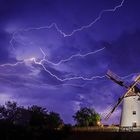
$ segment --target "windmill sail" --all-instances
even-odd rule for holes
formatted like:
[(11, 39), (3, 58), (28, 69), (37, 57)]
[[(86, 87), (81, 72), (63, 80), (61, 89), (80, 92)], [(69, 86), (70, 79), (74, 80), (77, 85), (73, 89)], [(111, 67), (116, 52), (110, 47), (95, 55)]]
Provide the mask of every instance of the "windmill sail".
[(108, 120), (111, 115), (121, 103), (126, 96), (129, 96), (133, 94), (134, 96), (134, 94), (140, 96), (140, 90), (137, 86), (138, 83), (139, 85), (140, 81), (140, 75), (135, 79), (134, 83), (130, 86), (125, 85), (121, 78), (109, 70), (107, 73), (107, 77), (116, 83), (127, 88), (128, 91), (121, 97), (120, 97), (115, 105), (110, 112), (106, 115), (105, 120)]
[(110, 112), (106, 115), (105, 120), (108, 120), (111, 115), (121, 103), (122, 102), (125, 95), (125, 94), (120, 98), (119, 98), (117, 102)]
[(127, 88), (128, 88), (128, 87), (120, 77), (114, 73), (112, 71), (108, 70), (106, 76), (113, 81), (121, 86), (123, 86)]

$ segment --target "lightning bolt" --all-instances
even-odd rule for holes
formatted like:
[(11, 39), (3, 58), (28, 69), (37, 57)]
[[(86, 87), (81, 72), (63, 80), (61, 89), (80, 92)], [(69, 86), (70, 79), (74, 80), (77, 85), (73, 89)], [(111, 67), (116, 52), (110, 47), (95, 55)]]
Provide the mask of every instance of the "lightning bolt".
[[(40, 48), (41, 51), (43, 55), (43, 58), (39, 61), (37, 61), (35, 57), (23, 60), (24, 61), (17, 62), (14, 64), (8, 63), (0, 65), (2, 67), (8, 66), (12, 66), (12, 67), (16, 66), (20, 64), (32, 63), (33, 62), (38, 65), (42, 66), (44, 70), (48, 73), (53, 77), (62, 82), (66, 81), (75, 80), (82, 79), (80, 80), (88, 81), (92, 81), (94, 79), (101, 78), (99, 79), (107, 77), (105, 75), (101, 76), (93, 76), (89, 78), (81, 76), (78, 76), (67, 78), (62, 79), (57, 76), (48, 70), (47, 69), (44, 65), (45, 60), (46, 61), (52, 64), (52, 65), (56, 65), (56, 66), (60, 65), (60, 64), (71, 60), (72, 58), (77, 57), (83, 57), (93, 54), (97, 53), (105, 49), (105, 46), (104, 48), (97, 50), (93, 52), (91, 52), (84, 54), (80, 55), (82, 54), (77, 54), (73, 55), (66, 59), (62, 60), (61, 59), (58, 63), (54, 63), (46, 59), (46, 55), (42, 49)], [(130, 74), (122, 77), (120, 77), (124, 79), (136, 74), (138, 73), (132, 73)]]
[[(64, 62), (70, 61), (72, 58), (77, 57), (83, 57), (93, 54), (97, 53), (105, 49), (105, 46), (104, 48), (97, 50), (93, 52), (91, 52), (81, 55), (82, 54), (77, 54), (73, 55), (66, 59), (61, 60), (57, 63), (52, 63), (54, 62), (49, 61), (46, 59), (46, 55), (42, 49), (40, 48), (41, 51), (43, 55), (43, 59), (38, 62), (38, 60), (37, 62), (35, 58), (28, 59), (31, 60), (29, 61), (33, 60), (35, 64), (41, 65), (47, 73), (48, 73), (53, 77), (54, 77), (58, 80), (62, 82), (66, 81), (75, 80), (82, 79), (80, 80), (88, 81), (92, 81), (94, 79), (101, 78), (99, 79), (107, 77), (105, 75), (101, 76), (93, 76), (89, 78), (84, 77), (80, 76), (70, 77), (72, 78), (66, 78), (62, 79), (52, 73), (48, 70), (46, 68), (43, 63), (45, 61), (46, 61), (52, 64), (53, 65), (57, 65), (57, 66)], [(123, 77), (121, 78), (126, 78), (130, 76), (134, 75), (137, 73), (132, 73)]]
[(105, 76), (106, 75), (102, 76), (92, 76), (91, 78), (87, 78), (80, 76), (73, 77), (69, 78), (62, 79), (53, 74), (49, 71), (48, 71), (44, 65), (41, 63), (44, 61), (46, 61), (52, 64), (53, 65), (57, 66), (61, 64), (62, 63), (70, 61), (72, 58), (77, 57), (85, 57), (92, 54), (95, 54), (105, 49), (105, 48), (105, 47), (98, 50), (84, 54), (77, 54), (73, 55), (66, 59), (61, 60), (57, 63), (52, 63), (54, 62), (49, 61), (46, 59), (46, 55), (44, 51), (40, 48), (41, 51), (44, 56), (42, 60), (40, 62), (36, 62), (36, 61), (37, 60), (33, 59), (35, 64), (39, 64), (43, 67), (45, 71), (49, 73), (52, 77), (54, 77), (58, 80), (62, 82), (66, 81), (75, 80), (81, 79), (85, 81), (92, 81), (94, 79), (100, 78), (104, 78)]
[(90, 55), (95, 54), (99, 52), (104, 50), (105, 48), (104, 46), (103, 48), (90, 52), (83, 54), (77, 53), (79, 54), (75, 54), (71, 56), (66, 59), (63, 59), (56, 63), (54, 63), (46, 59), (46, 55), (44, 51), (40, 48), (41, 51), (43, 55), (44, 55), (43, 60), (51, 64), (52, 65), (53, 65), (57, 66), (61, 64), (72, 60), (73, 58), (78, 57), (82, 57), (82, 58), (87, 56)]
[(73, 55), (66, 59), (62, 60), (61, 59), (58, 63), (54, 63), (46, 59), (46, 55), (42, 49), (40, 48), (41, 51), (43, 55), (43, 58), (39, 61), (37, 61), (35, 57), (34, 57), (27, 59), (26, 59), (22, 61), (17, 62), (14, 64), (8, 63), (0, 65), (2, 67), (8, 66), (12, 66), (13, 67), (18, 65), (21, 64), (26, 63), (24, 64), (29, 63), (34, 62), (34, 63), (43, 67), (43, 69), (53, 77), (62, 82), (66, 81), (75, 80), (81, 79), (82, 80), (87, 81), (91, 81), (96, 78), (96, 79), (99, 78), (104, 78), (105, 76), (106, 75), (102, 76), (93, 76), (89, 78), (81, 76), (78, 76), (67, 78), (62, 79), (57, 76), (51, 72), (45, 67), (44, 62), (47, 61), (47, 62), (53, 64), (51, 65), (55, 65), (57, 66), (61, 64), (62, 63), (70, 61), (72, 58), (77, 57), (85, 57), (92, 54), (95, 54), (105, 49), (105, 46), (104, 48), (91, 52), (84, 54), (77, 54)]
[(107, 12), (114, 12), (118, 9), (122, 7), (125, 1), (126, 0), (122, 0), (121, 3), (113, 8), (109, 9), (105, 9), (101, 11), (97, 17), (98, 18), (95, 18), (92, 22), (87, 25), (82, 26), (79, 28), (75, 29), (70, 33), (68, 34), (61, 30), (56, 23), (53, 23), (47, 26), (35, 27), (33, 28), (21, 29), (17, 31), (12, 34), (12, 37), (9, 43), (11, 44), (12, 48), (14, 48), (13, 44), (14, 43), (12, 43), (15, 39), (16, 41), (15, 36), (18, 32), (26, 32), (34, 30), (49, 29), (53, 28), (54, 27), (58, 33), (59, 33), (64, 37), (70, 37), (76, 33), (85, 30), (83, 29), (87, 29), (91, 27), (98, 21), (102, 18), (103, 14)]
[(21, 61), (19, 61), (15, 63), (11, 64), (13, 63), (9, 63), (1, 64), (0, 66), (3, 67), (9, 66), (13, 67), (19, 65), (19, 64), (23, 64), (29, 62), (31, 62), (33, 58), (29, 58), (31, 59), (25, 59)]
[[(79, 80), (77, 79), (87, 80), (85, 81), (89, 80), (89, 81), (94, 79), (97, 78), (103, 78), (106, 76), (93, 76), (89, 78), (84, 77), (80, 76), (70, 77), (72, 78), (66, 78), (62, 79), (57, 76), (48, 70), (47, 69), (43, 63), (46, 62), (47, 62), (52, 65), (57, 66), (65, 62), (67, 62), (71, 60), (76, 57), (85, 57), (89, 55), (98, 53), (99, 52), (104, 50), (105, 48), (105, 47), (98, 50), (84, 54), (80, 54), (80, 53), (70, 56), (69, 58), (60, 60), (58, 63), (54, 63), (46, 59), (46, 55), (42, 49), (39, 50), (43, 53), (43, 58), (39, 61), (35, 60), (37, 59), (33, 57), (33, 58), (23, 60), (14, 64), (9, 64), (11, 63), (1, 65), (2, 67), (7, 66), (15, 66), (19, 64), (30, 62), (34, 62), (34, 63), (43, 67), (43, 69), (53, 77), (62, 82), (72, 80)], [(70, 33), (68, 33), (68, 34), (61, 30), (56, 23), (53, 23), (47, 26), (45, 26), (34, 28), (21, 29), (17, 31), (12, 34), (12, 37), (9, 43), (11, 44), (12, 48), (14, 48), (13, 41), (17, 41), (15, 37), (19, 32), (26, 32), (34, 30), (48, 29), (55, 28), (57, 32), (61, 34), (64, 37), (70, 37), (76, 33), (82, 31), (91, 27), (98, 21), (102, 18), (103, 14), (109, 12), (115, 12), (115, 11), (123, 6), (125, 0), (122, 0), (121, 3), (113, 8), (109, 9), (105, 9), (101, 11), (97, 17), (92, 22), (87, 25), (82, 26), (79, 28), (75, 29)]]

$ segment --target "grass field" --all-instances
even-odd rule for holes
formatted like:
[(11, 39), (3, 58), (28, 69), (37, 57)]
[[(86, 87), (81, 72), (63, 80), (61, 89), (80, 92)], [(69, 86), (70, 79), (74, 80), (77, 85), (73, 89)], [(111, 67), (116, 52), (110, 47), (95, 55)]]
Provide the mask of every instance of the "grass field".
[(140, 132), (95, 132), (87, 131), (87, 132), (85, 131), (81, 132), (83, 131), (76, 132), (75, 130), (75, 132), (73, 131), (70, 136), (65, 139), (66, 140), (139, 140), (140, 138)]

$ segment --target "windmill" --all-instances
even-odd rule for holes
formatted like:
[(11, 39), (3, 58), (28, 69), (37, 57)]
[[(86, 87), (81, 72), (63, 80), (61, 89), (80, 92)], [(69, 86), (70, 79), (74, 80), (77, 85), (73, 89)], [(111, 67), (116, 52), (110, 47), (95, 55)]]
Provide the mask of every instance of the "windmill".
[(125, 128), (125, 130), (127, 129), (140, 130), (140, 90), (138, 86), (139, 86), (140, 82), (140, 75), (136, 77), (136, 78), (132, 84), (131, 85), (127, 85), (119, 76), (109, 70), (106, 75), (109, 79), (113, 81), (119, 85), (125, 87), (127, 90), (127, 92), (125, 93), (120, 97), (115, 105), (106, 116), (105, 119), (108, 120), (111, 115), (122, 102), (123, 102), (122, 112), (121, 113), (120, 128)]

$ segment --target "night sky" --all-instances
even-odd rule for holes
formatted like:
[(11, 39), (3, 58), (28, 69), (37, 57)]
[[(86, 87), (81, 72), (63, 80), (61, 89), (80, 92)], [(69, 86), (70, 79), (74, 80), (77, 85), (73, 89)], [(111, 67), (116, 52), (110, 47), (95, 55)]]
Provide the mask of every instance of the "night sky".
[[(87, 106), (95, 108), (100, 113), (105, 112), (108, 106), (115, 103), (118, 99), (126, 90), (105, 77), (106, 72), (109, 69), (121, 76), (126, 82), (131, 82), (140, 71), (140, 52), (140, 0), (54, 0), (0, 0), (0, 103), (3, 104), (7, 101), (16, 101), (19, 105), (28, 106), (35, 104), (45, 107), (50, 111), (59, 112), (65, 123), (73, 123), (72, 115), (81, 107)], [(119, 122), (121, 108), (118, 108), (114, 113), (108, 122), (115, 123)]]

